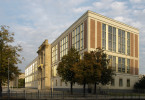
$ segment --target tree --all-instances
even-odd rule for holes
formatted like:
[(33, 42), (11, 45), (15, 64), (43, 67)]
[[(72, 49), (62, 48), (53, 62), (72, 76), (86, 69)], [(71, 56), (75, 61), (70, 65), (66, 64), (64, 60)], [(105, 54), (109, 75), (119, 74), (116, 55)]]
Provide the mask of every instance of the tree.
[(137, 89), (145, 89), (145, 76), (143, 76), (139, 81), (134, 84), (134, 88)]
[(93, 70), (92, 66), (93, 66), (92, 62), (93, 64), (92, 55), (90, 53), (86, 52), (84, 52), (84, 54), (83, 59), (82, 59), (77, 63), (75, 64), (73, 69), (75, 73), (76, 82), (79, 84), (83, 85), (83, 92), (85, 97), (85, 92), (86, 84), (90, 83), (91, 82), (91, 78)]
[(98, 48), (94, 51), (89, 52), (91, 53), (85, 52), (84, 51), (84, 55), (82, 60), (79, 61), (81, 62), (76, 63), (74, 67), (74, 72), (76, 73), (75, 76), (77, 80), (77, 83), (85, 85), (84, 86), (84, 95), (85, 93), (85, 88), (86, 84), (90, 83), (93, 84), (94, 84), (94, 93), (96, 93), (96, 85), (100, 83), (103, 85), (105, 85), (109, 83), (112, 79), (113, 72), (110, 66), (108, 66), (109, 64), (109, 59), (107, 58), (107, 54), (105, 53), (104, 52), (102, 49)]
[(109, 83), (112, 79), (112, 77), (114, 74), (112, 69), (111, 66), (107, 66), (109, 65), (109, 59), (107, 58), (107, 54), (103, 52), (105, 51), (99, 48), (95, 48), (97, 49), (94, 51), (89, 52), (92, 54), (94, 62), (95, 62), (94, 65), (93, 70), (92, 81), (94, 84), (94, 93), (96, 93), (96, 85), (100, 83), (103, 85), (105, 85)]
[(25, 79), (22, 78), (18, 80), (18, 87), (21, 87), (19, 88), (23, 87), (24, 89), (25, 85)]
[(58, 74), (62, 79), (63, 80), (66, 82), (69, 82), (71, 87), (70, 86), (71, 90), (71, 95), (73, 92), (73, 85), (76, 81), (75, 77), (75, 73), (73, 69), (73, 65), (77, 62), (79, 62), (80, 58), (79, 52), (74, 48), (71, 48), (68, 52), (68, 54), (64, 55), (58, 65), (57, 70)]
[(19, 52), (23, 50), (22, 49), (20, 45), (15, 46), (11, 44), (14, 42), (14, 37), (13, 39), (14, 33), (9, 32), (8, 29), (10, 27), (4, 26), (0, 26), (1, 30), (0, 28), (0, 96), (2, 92), (2, 83), (6, 82), (8, 79), (8, 65), (9, 67), (9, 77), (11, 81), (15, 76), (15, 75), (19, 75), (20, 73), (20, 71), (16, 65), (16, 64), (21, 63), (21, 60), (18, 58), (20, 57)]

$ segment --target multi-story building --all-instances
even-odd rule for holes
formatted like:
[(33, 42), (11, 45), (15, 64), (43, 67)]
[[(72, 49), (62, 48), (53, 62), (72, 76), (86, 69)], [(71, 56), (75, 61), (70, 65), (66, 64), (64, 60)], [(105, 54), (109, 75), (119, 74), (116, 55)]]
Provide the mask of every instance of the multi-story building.
[(25, 88), (38, 88), (38, 57), (36, 57), (25, 69)]
[[(62, 82), (60, 77), (57, 74), (57, 69), (56, 71), (59, 62), (60, 62), (62, 57), (67, 54), (67, 52), (72, 46), (76, 48), (79, 52), (82, 58), (84, 51), (89, 51), (87, 52), (97, 49), (95, 48), (100, 48), (104, 49), (108, 56), (111, 60), (110, 65), (112, 65), (114, 70), (116, 73), (111, 83), (111, 84), (107, 86), (112, 89), (132, 89), (134, 84), (138, 79), (139, 69), (139, 31), (138, 29), (123, 23), (104, 16), (93, 12), (92, 11), (88, 11), (84, 14), (75, 22), (64, 32), (56, 39), (53, 43), (49, 44), (49, 47), (45, 46), (42, 48), (44, 48), (43, 52), (44, 52), (46, 47), (48, 52), (47, 58), (46, 55), (46, 51), (44, 55), (44, 53), (40, 53), (41, 50), (38, 51), (39, 57), (39, 62), (41, 61), (40, 59), (42, 56), (39, 55), (43, 55), (44, 59), (45, 57), (50, 60), (45, 60), (42, 66), (40, 63), (38, 68), (42, 67), (47, 71), (41, 72), (45, 74), (45, 77), (48, 77), (47, 81), (49, 82), (48, 88), (56, 88), (54, 89), (63, 88), (69, 88), (69, 84), (67, 83)], [(75, 84), (74, 88), (79, 88), (82, 87), (76, 84)], [(44, 73), (48, 73), (47, 75)], [(43, 78), (44, 80), (45, 82), (45, 78)], [(42, 80), (41, 83), (43, 83)]]

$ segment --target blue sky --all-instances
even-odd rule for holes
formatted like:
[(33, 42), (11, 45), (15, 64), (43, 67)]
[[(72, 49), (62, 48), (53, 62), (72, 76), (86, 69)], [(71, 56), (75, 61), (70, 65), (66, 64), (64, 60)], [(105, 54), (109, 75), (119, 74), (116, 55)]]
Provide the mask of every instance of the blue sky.
[(145, 74), (145, 20), (145, 0), (0, 0), (0, 25), (5, 25), (9, 26), (11, 31), (15, 33), (15, 40), (16, 44), (20, 44), (23, 48), (23, 52), (21, 54), (25, 59), (22, 64), (19, 64), (20, 70), (21, 68), (23, 73), (25, 68), (37, 55), (36, 51), (37, 53), (38, 48), (45, 39), (48, 39), (49, 43), (51, 43), (63, 32), (74, 22), (84, 13), (88, 10), (90, 10), (114, 19), (125, 23), (135, 27), (139, 29), (140, 33), (140, 51), (140, 64), (140, 74)]

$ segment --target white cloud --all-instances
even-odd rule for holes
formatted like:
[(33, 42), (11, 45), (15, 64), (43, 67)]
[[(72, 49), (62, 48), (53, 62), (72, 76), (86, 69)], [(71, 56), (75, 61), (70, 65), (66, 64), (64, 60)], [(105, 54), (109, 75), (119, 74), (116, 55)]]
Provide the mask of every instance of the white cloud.
[(93, 8), (91, 7), (87, 6), (89, 7), (85, 7), (75, 8), (72, 10), (76, 13), (86, 12), (87, 10), (91, 10)]

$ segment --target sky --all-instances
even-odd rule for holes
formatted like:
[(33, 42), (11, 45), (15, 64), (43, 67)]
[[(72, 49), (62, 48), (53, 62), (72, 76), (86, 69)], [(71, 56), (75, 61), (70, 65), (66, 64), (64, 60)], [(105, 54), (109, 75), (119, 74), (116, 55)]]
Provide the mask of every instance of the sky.
[(80, 17), (88, 10), (95, 12), (108, 17), (119, 21), (137, 28), (139, 29), (139, 43), (140, 41), (139, 48), (139, 54), (140, 58), (139, 67), (139, 73), (141, 74), (145, 74), (145, 0), (0, 0), (0, 25), (5, 25), (10, 27), (9, 29), (10, 31), (15, 33), (15, 44), (19, 44), (22, 46), (23, 50), (20, 54), (22, 55), (20, 56), (25, 58), (22, 63), (18, 65), (20, 69), (24, 72), (26, 66), (37, 56), (37, 52), (38, 48), (42, 43), (45, 39), (48, 39), (48, 42), (51, 43), (61, 34)]

